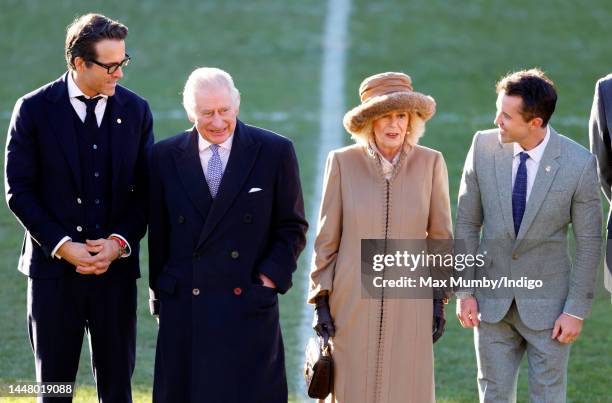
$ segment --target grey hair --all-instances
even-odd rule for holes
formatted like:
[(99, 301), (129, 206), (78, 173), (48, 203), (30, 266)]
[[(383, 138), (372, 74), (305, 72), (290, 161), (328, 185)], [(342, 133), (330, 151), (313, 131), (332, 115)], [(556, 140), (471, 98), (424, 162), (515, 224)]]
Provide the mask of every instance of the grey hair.
[[(424, 135), (425, 129), (425, 122), (416, 112), (409, 112), (410, 120), (403, 147), (406, 149), (410, 148), (418, 144), (419, 139)], [(373, 119), (372, 119), (366, 123), (361, 131), (352, 134), (351, 138), (358, 144), (366, 146), (371, 142), (374, 142), (375, 139), (373, 127)]]
[(217, 68), (207, 67), (201, 67), (193, 71), (188, 78), (183, 91), (183, 105), (189, 117), (193, 116), (195, 105), (195, 96), (198, 90), (222, 87), (227, 89), (230, 93), (234, 107), (238, 108), (240, 104), (240, 94), (238, 90), (235, 86), (231, 75), (225, 71)]

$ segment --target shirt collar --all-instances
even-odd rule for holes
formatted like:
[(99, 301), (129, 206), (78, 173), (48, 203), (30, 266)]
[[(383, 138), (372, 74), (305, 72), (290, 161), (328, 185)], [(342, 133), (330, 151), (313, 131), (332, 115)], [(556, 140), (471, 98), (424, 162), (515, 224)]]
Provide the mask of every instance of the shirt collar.
[[(67, 84), (68, 94), (70, 98), (75, 98), (79, 96), (84, 96), (87, 98), (93, 98), (84, 94), (75, 82), (72, 76), (72, 72), (70, 70), (68, 73)], [(103, 94), (99, 94), (95, 96), (101, 97), (104, 99), (108, 99), (108, 96)]]
[[(196, 127), (196, 131), (198, 134), (198, 148), (200, 153), (204, 151), (209, 148), (212, 143), (208, 142), (199, 132)], [(234, 133), (232, 133), (224, 142), (219, 144), (220, 148), (226, 149), (227, 151), (231, 151), (233, 140)]]
[(550, 128), (547, 124), (546, 134), (542, 142), (532, 149), (528, 151), (525, 151), (516, 141), (514, 144), (514, 149), (513, 156), (515, 157), (522, 152), (526, 152), (529, 155), (529, 157), (537, 163), (539, 163), (542, 158), (544, 152), (547, 144), (550, 138)]
[(396, 154), (392, 160), (393, 161), (388, 161), (381, 153), (374, 142), (371, 142), (370, 145), (374, 151), (378, 154), (381, 160), (393, 166), (399, 161), (401, 150)]

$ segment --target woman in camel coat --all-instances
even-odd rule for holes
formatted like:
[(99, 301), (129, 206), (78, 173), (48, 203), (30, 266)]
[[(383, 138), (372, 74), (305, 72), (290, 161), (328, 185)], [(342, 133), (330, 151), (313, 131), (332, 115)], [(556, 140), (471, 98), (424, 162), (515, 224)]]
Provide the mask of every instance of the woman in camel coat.
[(334, 391), (327, 401), (347, 403), (385, 403), (408, 402), (422, 403), (435, 401), (432, 337), (436, 339), (442, 335), (444, 324), (442, 300), (395, 298), (369, 298), (362, 295), (360, 244), (361, 239), (448, 239), (452, 238), (447, 169), (442, 155), (436, 151), (416, 144), (424, 132), (425, 122), (435, 113), (435, 101), (430, 97), (413, 91), (410, 77), (402, 73), (383, 73), (366, 78), (360, 87), (361, 104), (347, 113), (342, 122), (357, 144), (330, 152), (327, 161), (308, 300), (315, 305), (315, 330), (322, 336), (326, 333), (330, 335), (334, 362)]

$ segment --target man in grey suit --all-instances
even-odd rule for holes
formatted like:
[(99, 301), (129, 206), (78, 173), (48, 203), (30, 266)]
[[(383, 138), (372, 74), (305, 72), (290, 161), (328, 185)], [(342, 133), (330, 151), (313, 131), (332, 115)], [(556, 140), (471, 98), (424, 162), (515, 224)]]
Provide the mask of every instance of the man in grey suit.
[[(590, 145), (591, 152), (597, 157), (598, 165), (598, 171), (600, 180), (601, 188), (608, 201), (612, 200), (611, 194), (612, 190), (612, 136), (611, 132), (612, 126), (612, 74), (602, 78), (596, 83), (590, 119), (589, 129)], [(604, 280), (606, 288), (612, 293), (612, 209), (610, 209), (607, 225), (607, 240), (605, 265), (607, 269), (604, 272)]]
[[(486, 255), (484, 267), (462, 272), (464, 280), (484, 277), (494, 280), (506, 279), (512, 285), (499, 288), (466, 286), (458, 290), (457, 315), (463, 327), (474, 328), (480, 402), (516, 402), (516, 387), (520, 363), (526, 351), (529, 364), (529, 395), (532, 402), (564, 402), (566, 398), (566, 374), (570, 345), (580, 334), (584, 319), (590, 312), (597, 267), (600, 261), (602, 215), (595, 158), (585, 148), (556, 132), (547, 124), (555, 108), (557, 96), (553, 83), (538, 68), (510, 74), (498, 82), (495, 124), (499, 128), (476, 133), (465, 163), (458, 200), (456, 227), (456, 239), (463, 242), (467, 253)], [(567, 234), (570, 223), (576, 240), (576, 254), (573, 263), (569, 259)], [(532, 290), (519, 285), (520, 278), (541, 280), (542, 288)]]

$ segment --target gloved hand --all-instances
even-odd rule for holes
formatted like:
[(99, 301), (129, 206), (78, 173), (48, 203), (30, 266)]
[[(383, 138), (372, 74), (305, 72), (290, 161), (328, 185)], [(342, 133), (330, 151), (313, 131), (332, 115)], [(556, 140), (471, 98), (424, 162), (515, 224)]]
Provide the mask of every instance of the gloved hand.
[(316, 298), (315, 301), (315, 308), (314, 313), (313, 328), (317, 334), (325, 340), (326, 340), (335, 335), (335, 330), (330, 312), (328, 295), (324, 295)]
[(432, 333), (433, 343), (436, 343), (444, 333), (446, 320), (445, 321), (444, 306), (444, 301), (440, 299), (433, 299), (433, 316)]

